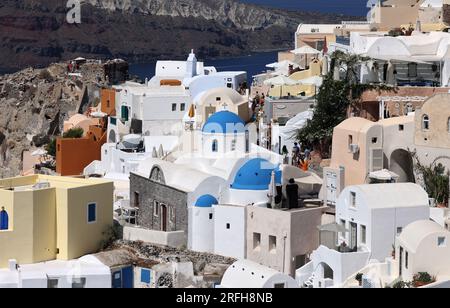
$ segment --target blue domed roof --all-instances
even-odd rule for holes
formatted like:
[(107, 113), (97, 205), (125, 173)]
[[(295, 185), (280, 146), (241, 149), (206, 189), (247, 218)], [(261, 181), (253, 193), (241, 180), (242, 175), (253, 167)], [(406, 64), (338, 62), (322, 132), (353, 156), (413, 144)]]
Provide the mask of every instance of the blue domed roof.
[(203, 127), (203, 133), (220, 133), (224, 134), (229, 133), (243, 133), (245, 130), (245, 122), (236, 114), (229, 111), (220, 111), (210, 116)]
[(272, 171), (275, 171), (275, 178), (276, 184), (281, 184), (281, 180), (282, 176), (281, 171), (278, 166), (275, 165), (264, 159), (257, 158), (249, 161), (242, 166), (237, 173), (231, 188), (239, 190), (267, 190), (269, 187), (271, 181)]
[(217, 205), (218, 203), (218, 201), (214, 196), (210, 195), (204, 195), (200, 197), (199, 197), (196, 202), (195, 205), (197, 207), (204, 207), (202, 208), (212, 207), (212, 205)]

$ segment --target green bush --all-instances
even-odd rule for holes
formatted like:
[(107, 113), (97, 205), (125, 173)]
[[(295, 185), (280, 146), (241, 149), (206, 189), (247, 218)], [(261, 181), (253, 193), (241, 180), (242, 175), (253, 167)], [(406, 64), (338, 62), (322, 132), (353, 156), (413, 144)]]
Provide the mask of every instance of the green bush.
[(76, 127), (69, 130), (63, 134), (63, 138), (79, 138), (83, 137), (84, 133), (84, 130), (81, 128)]
[(418, 287), (426, 285), (432, 283), (436, 281), (436, 279), (426, 272), (419, 272), (413, 276), (413, 282), (414, 286)]
[(401, 280), (397, 282), (392, 285), (392, 288), (410, 288), (410, 284), (409, 282), (405, 282)]
[(56, 138), (54, 138), (45, 146), (45, 150), (47, 151), (47, 154), (53, 157), (56, 157)]
[(447, 204), (449, 197), (449, 180), (450, 172), (440, 163), (438, 163), (438, 159), (448, 159), (448, 157), (439, 157), (429, 165), (423, 165), (420, 161), (416, 152), (410, 153), (415, 160), (415, 168), (423, 177), (425, 188), (430, 198), (434, 198), (438, 204)]

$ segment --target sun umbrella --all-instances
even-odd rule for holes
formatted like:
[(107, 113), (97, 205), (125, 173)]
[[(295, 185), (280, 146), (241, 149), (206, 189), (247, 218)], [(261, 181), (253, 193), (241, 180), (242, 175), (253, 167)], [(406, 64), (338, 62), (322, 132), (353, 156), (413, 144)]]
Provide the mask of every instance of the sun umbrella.
[(328, 57), (326, 56), (324, 56), (322, 60), (322, 75), (325, 76), (328, 74), (329, 70), (329, 64)]
[(31, 153), (31, 156), (35, 157), (39, 156), (43, 156), (47, 154), (47, 151), (46, 151), (42, 149), (39, 149)]
[(266, 67), (271, 68), (279, 68), (288, 67), (291, 65), (295, 68), (301, 68), (303, 67), (299, 64), (289, 60), (284, 60), (282, 61), (273, 63), (266, 65)]
[(103, 118), (109, 115), (103, 112), (95, 111), (97, 112), (93, 112), (89, 115), (91, 115), (91, 117), (96, 118)]
[(188, 118), (194, 118), (195, 116), (195, 108), (194, 104), (191, 104), (188, 116), (190, 117)]
[(285, 86), (289, 86), (301, 84), (297, 81), (285, 76), (276, 76), (278, 77), (271, 78), (269, 79), (264, 81), (264, 85), (280, 86), (280, 97), (282, 97), (282, 87)]
[(303, 55), (318, 54), (322, 53), (318, 50), (311, 47), (307, 45), (304, 46), (291, 51), (291, 53), (298, 55), (305, 54)]
[(309, 85), (313, 85), (317, 87), (319, 87), (321, 86), (323, 82), (323, 78), (318, 76), (313, 76), (308, 78), (300, 80), (299, 82), (300, 84)]
[(283, 86), (287, 85), (289, 86), (292, 85), (296, 85), (300, 84), (300, 82), (291, 78), (284, 76), (278, 76), (265, 80), (264, 83), (266, 85)]
[(158, 151), (158, 156), (159, 158), (163, 158), (164, 156), (164, 152), (163, 145), (161, 144)]
[(305, 55), (305, 66), (308, 67), (308, 55), (317, 55), (321, 53), (320, 51), (311, 47), (307, 45), (304, 46), (291, 51), (291, 53), (295, 54), (296, 55)]
[(387, 70), (387, 74), (386, 83), (390, 85), (395, 85), (395, 76), (394, 71), (395, 73), (395, 68), (394, 64), (390, 61), (389, 61)]

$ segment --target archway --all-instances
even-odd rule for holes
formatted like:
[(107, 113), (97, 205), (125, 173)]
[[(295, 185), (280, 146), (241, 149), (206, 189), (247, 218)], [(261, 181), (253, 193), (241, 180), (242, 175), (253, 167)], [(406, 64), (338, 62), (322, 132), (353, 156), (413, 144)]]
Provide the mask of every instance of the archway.
[(116, 134), (114, 130), (111, 130), (109, 136), (108, 144), (109, 143), (116, 143)]
[(391, 153), (390, 159), (389, 170), (395, 173), (399, 176), (398, 182), (402, 183), (409, 182), (415, 183), (414, 171), (414, 167), (413, 160), (411, 154), (407, 151), (402, 149), (398, 149)]
[(319, 279), (321, 278), (325, 279), (329, 279), (334, 280), (334, 272), (332, 268), (327, 264), (323, 262), (318, 265), (318, 275)]

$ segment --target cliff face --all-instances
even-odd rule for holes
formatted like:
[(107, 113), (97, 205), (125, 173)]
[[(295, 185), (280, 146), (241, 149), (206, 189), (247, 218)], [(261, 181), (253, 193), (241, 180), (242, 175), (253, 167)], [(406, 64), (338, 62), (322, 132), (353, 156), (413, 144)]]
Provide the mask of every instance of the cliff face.
[(301, 22), (334, 22), (347, 18), (342, 16), (300, 12), (288, 12), (263, 8), (252, 5), (243, 4), (233, 0), (82, 0), (81, 17), (82, 24), (70, 24), (66, 22), (67, 0), (1, 0), (0, 5), (0, 71), (11, 71), (30, 66), (44, 66), (54, 62), (80, 56), (92, 58), (123, 58), (132, 62), (152, 61), (158, 58), (182, 59), (193, 47), (200, 58), (210, 58), (245, 54), (251, 51), (288, 48), (293, 46), (295, 28)]
[(164, 16), (188, 18), (202, 18), (208, 20), (212, 20), (224, 26), (233, 26), (238, 29), (251, 30), (276, 26), (291, 28), (298, 26), (299, 19), (281, 11), (271, 10), (253, 5), (244, 4), (233, 0), (150, 0), (146, 1), (142, 0), (124, 0), (120, 1), (114, 0), (85, 0), (85, 2), (97, 7), (112, 11), (120, 11), (128, 13), (136, 13), (159, 16)]
[[(107, 86), (110, 81), (122, 81), (127, 76), (128, 63), (120, 61), (111, 61), (101, 64), (97, 61), (91, 61), (81, 66), (80, 71), (81, 77), (68, 77), (67, 72), (67, 63), (55, 63), (44, 69), (34, 69), (30, 68), (8, 75), (0, 75), (0, 177), (17, 176), (22, 169), (22, 156), (25, 151), (46, 145), (55, 136), (62, 135), (64, 121), (74, 114), (85, 112), (89, 106), (96, 105), (100, 102), (100, 89)], [(109, 81), (105, 80), (108, 75)]]

